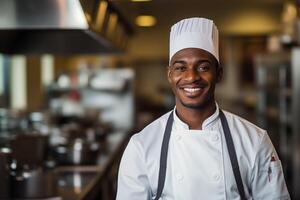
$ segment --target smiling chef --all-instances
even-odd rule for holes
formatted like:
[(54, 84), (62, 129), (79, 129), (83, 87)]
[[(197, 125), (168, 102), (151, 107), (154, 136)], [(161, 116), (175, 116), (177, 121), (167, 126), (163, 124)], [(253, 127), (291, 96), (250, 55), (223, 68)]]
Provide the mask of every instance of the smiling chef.
[(219, 64), (218, 30), (213, 21), (205, 18), (189, 18), (180, 21), (172, 26), (170, 34), (170, 52), (167, 76), (176, 98), (176, 105), (174, 109), (153, 122), (137, 134), (133, 135), (123, 155), (119, 170), (118, 181), (117, 200), (149, 200), (153, 199), (174, 200), (221, 200), (225, 199), (232, 200), (244, 199), (267, 200), (290, 199), (284, 178), (281, 163), (266, 131), (238, 116), (221, 109), (215, 101), (215, 86), (222, 79), (223, 69)]

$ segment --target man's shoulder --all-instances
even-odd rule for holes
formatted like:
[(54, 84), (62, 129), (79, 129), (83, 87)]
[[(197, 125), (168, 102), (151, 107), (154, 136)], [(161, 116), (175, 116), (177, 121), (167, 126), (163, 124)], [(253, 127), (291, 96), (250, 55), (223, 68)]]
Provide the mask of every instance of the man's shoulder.
[(229, 112), (224, 112), (228, 122), (229, 127), (231, 131), (232, 138), (237, 152), (237, 155), (243, 155), (245, 159), (247, 157), (248, 158), (251, 166), (252, 166), (255, 161), (257, 153), (260, 151), (263, 142), (265, 138), (269, 137), (268, 136), (267, 132), (263, 129), (243, 118), (239, 116)]
[(256, 137), (261, 138), (267, 133), (266, 130), (263, 129), (251, 122), (242, 117), (227, 111), (224, 111), (224, 113), (228, 121), (229, 126), (231, 127), (242, 134), (247, 134), (252, 137)]

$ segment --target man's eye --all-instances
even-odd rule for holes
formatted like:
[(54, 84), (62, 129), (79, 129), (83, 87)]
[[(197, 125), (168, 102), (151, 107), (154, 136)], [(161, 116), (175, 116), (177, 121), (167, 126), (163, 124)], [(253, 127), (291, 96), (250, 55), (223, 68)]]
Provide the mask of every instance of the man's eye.
[(186, 67), (182, 66), (177, 66), (173, 69), (175, 69), (175, 71), (185, 71)]
[(210, 67), (207, 65), (200, 65), (199, 67), (198, 65), (197, 71), (202, 72), (208, 71)]

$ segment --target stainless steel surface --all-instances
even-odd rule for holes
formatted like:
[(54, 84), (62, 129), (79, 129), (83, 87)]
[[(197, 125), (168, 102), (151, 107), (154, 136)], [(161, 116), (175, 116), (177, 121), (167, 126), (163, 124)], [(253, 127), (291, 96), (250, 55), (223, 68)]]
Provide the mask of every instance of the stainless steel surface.
[[(123, 132), (115, 132), (108, 135), (108, 140), (109, 148), (108, 152), (101, 157), (101, 161), (98, 165), (84, 166), (58, 166), (55, 170), (57, 181), (58, 194), (65, 200), (80, 200), (107, 199), (115, 199), (113, 198), (104, 198), (107, 189), (113, 190), (115, 185), (110, 182), (111, 180), (108, 178), (117, 167), (118, 166), (120, 157), (129, 139), (130, 134)], [(116, 180), (116, 176), (112, 179)]]
[(79, 1), (77, 0), (36, 0), (1, 0), (0, 14), (1, 12), (0, 25), (1, 29), (16, 29), (14, 28), (23, 29), (48, 29), (52, 28), (65, 29), (87, 29), (88, 27), (87, 23), (85, 19), (84, 14)]
[(288, 158), (290, 151), (288, 144), (288, 140), (287, 135), (288, 133), (287, 128), (290, 127), (290, 123), (287, 119), (290, 113), (289, 109), (290, 105), (288, 104), (290, 96), (286, 94), (288, 90), (290, 90), (290, 80), (288, 79), (290, 70), (290, 54), (281, 52), (282, 53), (274, 53), (264, 54), (257, 56), (256, 61), (256, 66), (257, 76), (256, 80), (258, 88), (257, 97), (258, 97), (257, 106), (258, 116), (257, 114), (259, 125), (268, 130), (268, 132), (275, 146), (280, 152), (281, 158), (283, 162), (285, 172), (287, 166)]
[(62, 145), (55, 147), (54, 148), (54, 156), (58, 164), (69, 165), (81, 165), (96, 164), (99, 154), (99, 144), (97, 143), (88, 143), (88, 142), (78, 138), (73, 141), (72, 141), (66, 146)]
[(53, 171), (45, 171), (40, 168), (36, 168), (32, 169), (24, 169), (16, 171), (11, 172), (11, 178), (12, 194), (13, 198), (25, 198), (23, 199), (31, 198), (29, 199), (44, 198), (53, 197), (57, 196), (56, 179)]
[[(0, 53), (13, 54), (35, 54), (46, 53), (69, 54), (96, 53), (112, 53), (118, 50), (114, 40), (108, 39), (109, 37), (102, 34), (103, 30), (93, 25), (92, 17), (97, 17), (102, 10), (98, 9), (100, 3), (94, 0), (82, 1), (84, 3), (82, 8), (79, 0), (1, 0), (0, 5)], [(122, 29), (126, 36), (128, 24), (124, 25), (124, 20), (119, 17), (116, 23), (119, 27), (127, 27)], [(110, 14), (105, 14), (109, 12), (104, 11), (103, 16), (109, 15), (105, 20), (110, 20)], [(120, 16), (113, 10), (108, 10), (117, 16)], [(89, 10), (83, 10), (83, 8), (90, 8)], [(85, 15), (89, 16), (87, 19)], [(88, 19), (91, 21), (89, 24)]]
[[(274, 127), (278, 126), (277, 132), (280, 139), (280, 144), (278, 149), (280, 154), (283, 167), (289, 191), (291, 195), (292, 199), (300, 199), (300, 133), (300, 122), (299, 124), (300, 113), (300, 48), (293, 48), (291, 52), (287, 51), (276, 54), (268, 55), (263, 55), (257, 58), (257, 64), (258, 95), (259, 93), (258, 100), (259, 122), (265, 128), (270, 129), (274, 131)], [(265, 127), (268, 123), (272, 125), (268, 127)]]
[(299, 121), (300, 117), (300, 67), (300, 48), (297, 48), (292, 50), (292, 84), (293, 90), (292, 105), (293, 117), (292, 119), (293, 127), (293, 178), (294, 176), (293, 182), (294, 198), (296, 199), (300, 199), (300, 189), (299, 191), (300, 185), (300, 125)]
[(82, 170), (81, 172), (74, 171), (64, 172), (57, 173), (57, 177), (58, 181), (57, 180), (58, 193), (63, 199), (68, 200), (66, 199), (71, 199), (76, 200), (74, 199), (79, 199), (80, 194), (87, 189), (90, 184), (92, 184), (93, 180), (101, 171), (95, 168), (95, 171), (86, 171)]

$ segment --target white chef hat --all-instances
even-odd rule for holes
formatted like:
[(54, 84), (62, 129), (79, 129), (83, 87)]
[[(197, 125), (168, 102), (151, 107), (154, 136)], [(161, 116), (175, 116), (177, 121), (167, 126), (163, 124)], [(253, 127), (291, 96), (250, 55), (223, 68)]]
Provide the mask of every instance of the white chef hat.
[(199, 48), (207, 51), (213, 55), (219, 63), (219, 57), (218, 30), (213, 21), (205, 18), (199, 18), (195, 17), (193, 18), (183, 19), (175, 24), (171, 27), (170, 38), (170, 44), (169, 61), (171, 61), (172, 56), (177, 52), (183, 49), (188, 48)]

